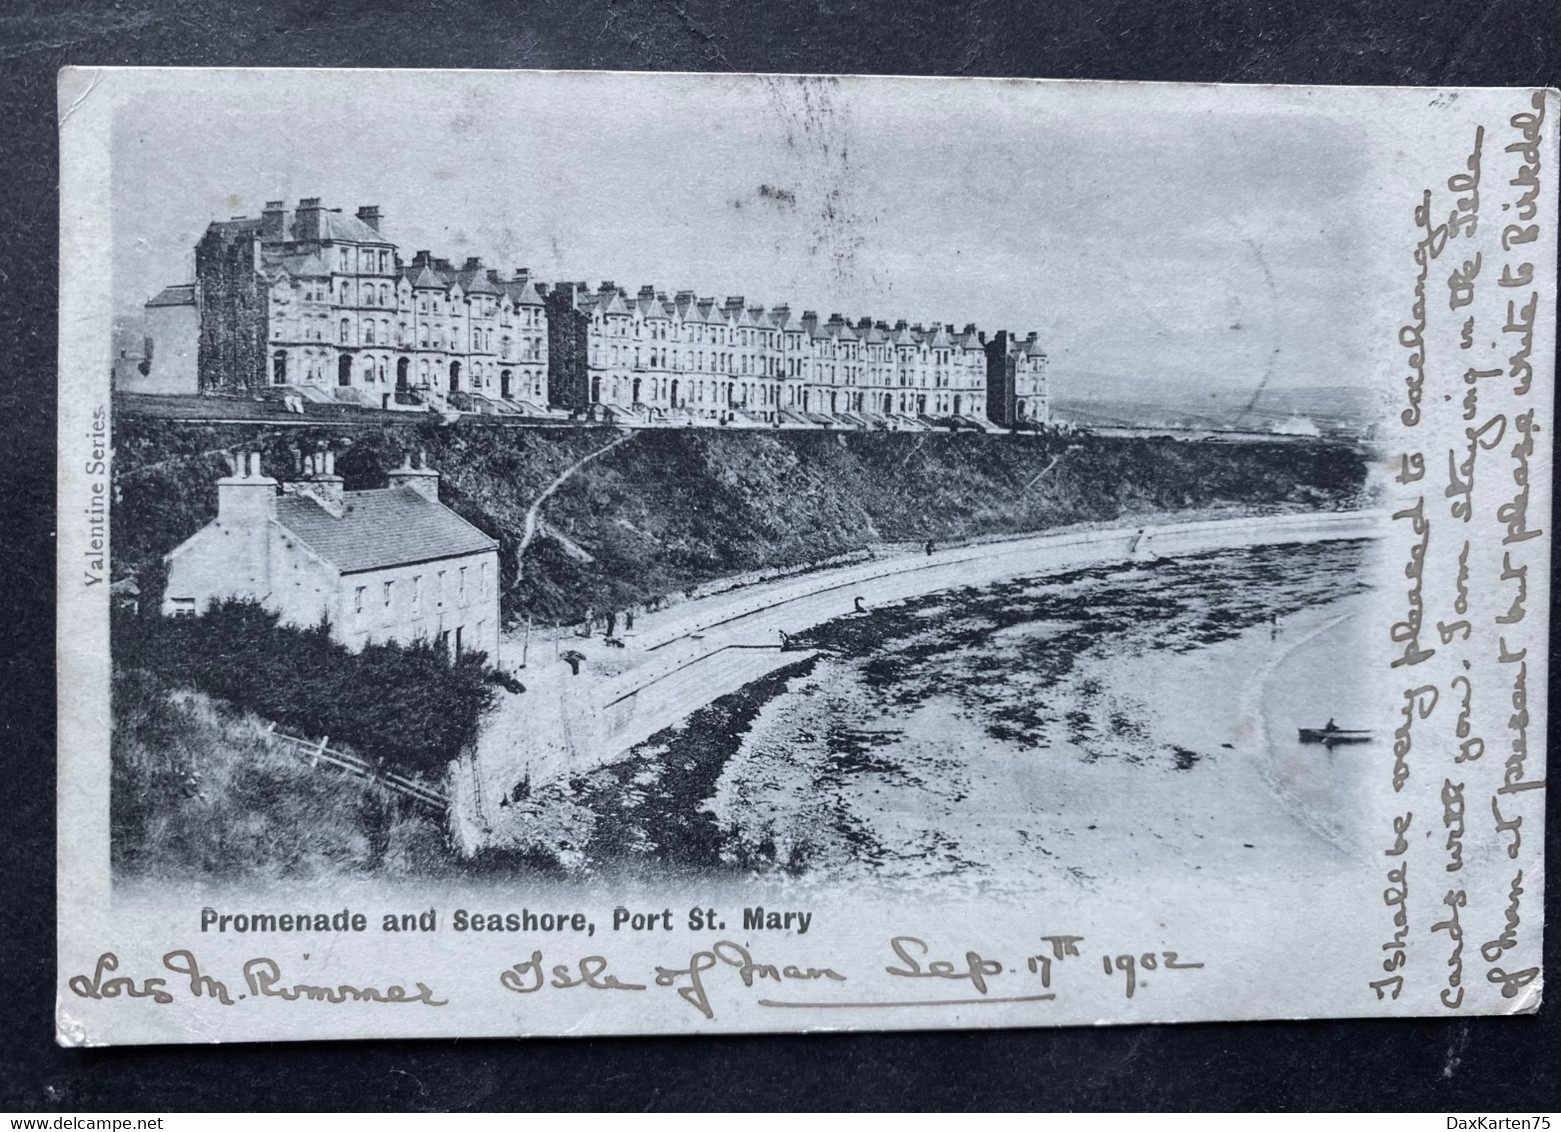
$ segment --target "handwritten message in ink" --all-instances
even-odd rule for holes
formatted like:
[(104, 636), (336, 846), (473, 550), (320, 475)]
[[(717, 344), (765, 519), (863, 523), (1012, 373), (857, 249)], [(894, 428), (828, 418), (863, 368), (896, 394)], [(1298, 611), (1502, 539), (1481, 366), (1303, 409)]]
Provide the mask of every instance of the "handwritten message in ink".
[(1546, 98), (1536, 91), (1502, 120), (1473, 125), (1462, 159), (1410, 206), (1406, 260), (1411, 276), (1408, 316), (1396, 332), (1404, 369), (1392, 438), (1392, 544), (1405, 581), (1389, 628), (1396, 728), (1380, 773), (1399, 804), (1384, 821), (1380, 957), (1365, 983), (1377, 1002), (1431, 992), (1444, 1010), (1461, 1011), (1476, 995), (1513, 1002), (1540, 977), (1537, 922), (1524, 881), (1538, 863), (1538, 841), (1523, 836), (1541, 820), (1545, 779), (1528, 692), (1544, 662), (1546, 625), (1533, 611), (1548, 574), (1547, 532), (1533, 496), (1548, 465), (1549, 394), (1535, 386), (1533, 361), (1542, 282), (1552, 265), (1543, 250), (1553, 246)]

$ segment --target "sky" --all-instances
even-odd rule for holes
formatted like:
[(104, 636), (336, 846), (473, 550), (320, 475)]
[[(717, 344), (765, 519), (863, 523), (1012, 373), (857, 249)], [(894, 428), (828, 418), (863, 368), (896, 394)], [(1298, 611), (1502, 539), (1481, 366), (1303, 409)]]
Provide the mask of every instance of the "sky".
[(456, 261), (475, 254), (502, 270), (528, 266), (537, 278), (642, 285), (848, 315), (1039, 332), (1058, 379), (1278, 388), (1379, 382), (1389, 313), (1374, 282), (1386, 267), (1385, 229), (1407, 230), (1406, 194), (1381, 189), (1393, 142), (1373, 129), (1371, 108), (1293, 88), (1166, 87), (997, 80), (944, 80), (507, 72), (111, 72), (114, 309), (130, 313), (164, 285), (192, 278), (193, 246), (210, 220), (258, 214), (265, 200), (315, 196), (350, 213), (363, 203), (381, 206), (383, 230), (408, 257), (419, 248)]

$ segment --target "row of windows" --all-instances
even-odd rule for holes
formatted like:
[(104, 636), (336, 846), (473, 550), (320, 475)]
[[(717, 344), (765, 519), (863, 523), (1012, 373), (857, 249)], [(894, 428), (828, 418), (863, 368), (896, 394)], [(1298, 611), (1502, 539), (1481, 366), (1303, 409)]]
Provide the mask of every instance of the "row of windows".
[[(467, 566), (460, 566), (453, 580), (455, 591), (455, 604), (465, 607), (472, 598), (471, 586), (475, 586), (475, 595), (480, 601), (491, 597), (490, 563), (484, 561), (475, 573)], [(354, 592), (354, 614), (361, 618), (371, 613), (376, 599), (379, 610), (394, 613), (398, 587), (395, 579), (380, 582), (377, 594), (372, 593), (368, 585), (357, 585)], [(424, 611), (424, 575), (415, 575), (410, 580), (410, 585), (401, 588), (409, 591), (410, 611), (414, 618), (422, 616)], [(448, 586), (452, 584), (451, 571), (440, 568), (432, 581), (435, 607), (443, 607), (446, 602)]]
[[(490, 298), (480, 297), (467, 301), (472, 310), (464, 311), (452, 300), (449, 304), (449, 314), (459, 317), (464, 314), (470, 317), (492, 319), (497, 315), (501, 326), (512, 326), (517, 324), (511, 313), (519, 313), (519, 326), (532, 329), (545, 326), (545, 312), (539, 308), (528, 306), (521, 307), (515, 312), (508, 306), (501, 306)], [(357, 305), (362, 307), (411, 308), (410, 293), (403, 287), (399, 292), (387, 283), (364, 282), (359, 284)], [(301, 296), (305, 302), (330, 302), (331, 294), (327, 286), (304, 283)], [(444, 313), (444, 303), (425, 294), (417, 300), (418, 313)], [(353, 285), (351, 281), (342, 280), (339, 287), (339, 306), (353, 306)], [(279, 289), (272, 294), (278, 307), (285, 307), (288, 301), (287, 293)]]
[[(395, 262), (389, 249), (362, 248), (358, 250), (357, 269), (364, 273), (377, 271), (378, 274), (389, 274), (395, 267)], [(355, 249), (349, 246), (342, 246), (338, 252), (338, 265), (341, 272), (352, 272), (355, 268), (353, 253)]]

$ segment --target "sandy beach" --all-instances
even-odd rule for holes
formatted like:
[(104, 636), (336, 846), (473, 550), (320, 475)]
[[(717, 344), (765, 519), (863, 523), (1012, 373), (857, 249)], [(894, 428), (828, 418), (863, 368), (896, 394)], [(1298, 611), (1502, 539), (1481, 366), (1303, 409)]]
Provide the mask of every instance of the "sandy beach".
[[(1327, 876), (1357, 846), (1366, 816), (1351, 809), (1372, 747), (1326, 749), (1298, 743), (1295, 729), (1337, 719), (1356, 727), (1370, 694), (1358, 665), (1339, 658), (1364, 656), (1360, 543), (1327, 548), (1250, 549), (1179, 562), (1121, 566), (937, 595), (822, 626), (811, 638), (823, 656), (712, 707), (710, 714), (586, 778), (583, 802), (595, 825), (583, 858), (604, 869), (627, 860), (732, 870), (808, 882), (851, 882), (970, 893), (1066, 888), (1085, 893), (1129, 875), (1237, 888), (1261, 886), (1265, 876)], [(1223, 591), (1206, 585), (1213, 576), (1233, 583)]]

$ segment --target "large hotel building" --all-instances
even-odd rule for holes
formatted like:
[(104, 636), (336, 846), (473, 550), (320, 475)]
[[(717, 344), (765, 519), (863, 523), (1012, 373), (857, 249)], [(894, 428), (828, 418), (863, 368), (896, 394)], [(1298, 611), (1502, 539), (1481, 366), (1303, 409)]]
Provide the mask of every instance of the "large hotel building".
[(148, 305), (148, 350), (135, 365), (116, 363), (116, 387), (126, 391), (292, 396), (414, 411), (433, 409), (526, 416), (591, 416), (641, 424), (717, 424), (792, 427), (1007, 427), (1048, 421), (1046, 357), (1036, 338), (936, 323), (889, 322), (749, 303), (645, 286), (632, 293), (607, 280), (593, 290), (585, 282), (540, 283), (523, 268), (506, 275), (470, 258), (460, 267), (420, 250), (408, 261), (382, 232), (379, 208), (363, 205), (351, 216), (306, 197), (292, 210), (270, 201), (260, 217), (213, 222), (195, 248), (195, 284), (164, 289)]

